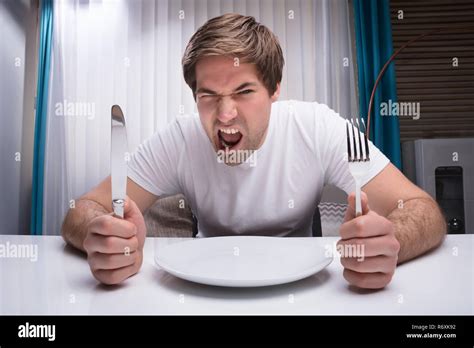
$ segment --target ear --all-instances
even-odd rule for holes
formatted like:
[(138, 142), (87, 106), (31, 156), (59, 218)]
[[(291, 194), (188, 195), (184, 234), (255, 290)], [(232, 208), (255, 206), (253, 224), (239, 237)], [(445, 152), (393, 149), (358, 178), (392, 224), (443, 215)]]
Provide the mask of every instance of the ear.
[(271, 97), (271, 101), (274, 102), (278, 100), (280, 93), (280, 83), (277, 83), (276, 89), (274, 93)]

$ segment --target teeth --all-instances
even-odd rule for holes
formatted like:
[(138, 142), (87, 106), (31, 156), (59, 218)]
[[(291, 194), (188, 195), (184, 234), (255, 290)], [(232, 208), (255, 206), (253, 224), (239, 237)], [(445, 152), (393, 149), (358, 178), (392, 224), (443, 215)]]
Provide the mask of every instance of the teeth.
[(235, 134), (239, 132), (239, 130), (235, 129), (220, 129), (221, 132), (228, 134)]

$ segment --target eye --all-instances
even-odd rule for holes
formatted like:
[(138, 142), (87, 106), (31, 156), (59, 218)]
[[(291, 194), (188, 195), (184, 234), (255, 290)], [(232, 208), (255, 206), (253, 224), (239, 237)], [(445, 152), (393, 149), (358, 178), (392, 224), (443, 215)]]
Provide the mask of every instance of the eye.
[(215, 97), (215, 95), (211, 94), (200, 94), (199, 96), (198, 94), (198, 99), (208, 99), (212, 97)]
[(250, 89), (248, 89), (238, 92), (239, 95), (245, 95), (253, 93), (254, 91)]

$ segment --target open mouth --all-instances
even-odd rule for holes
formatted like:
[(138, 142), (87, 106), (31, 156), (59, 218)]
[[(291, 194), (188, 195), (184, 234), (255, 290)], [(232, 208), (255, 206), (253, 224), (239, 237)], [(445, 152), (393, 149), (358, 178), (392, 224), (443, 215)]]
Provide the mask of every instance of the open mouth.
[(230, 150), (238, 146), (238, 145), (241, 141), (243, 137), (242, 133), (238, 130), (234, 128), (222, 128), (218, 130), (218, 146), (219, 150), (223, 150), (227, 149)]

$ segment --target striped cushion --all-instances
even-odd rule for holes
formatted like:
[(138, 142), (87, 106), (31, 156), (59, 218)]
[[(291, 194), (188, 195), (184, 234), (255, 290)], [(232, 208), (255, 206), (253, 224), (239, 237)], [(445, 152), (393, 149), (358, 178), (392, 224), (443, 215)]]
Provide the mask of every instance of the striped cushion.
[(339, 236), (339, 229), (344, 219), (345, 213), (347, 208), (347, 204), (336, 203), (332, 202), (321, 202), (318, 206), (320, 211), (321, 221), (322, 230), (323, 236)]

